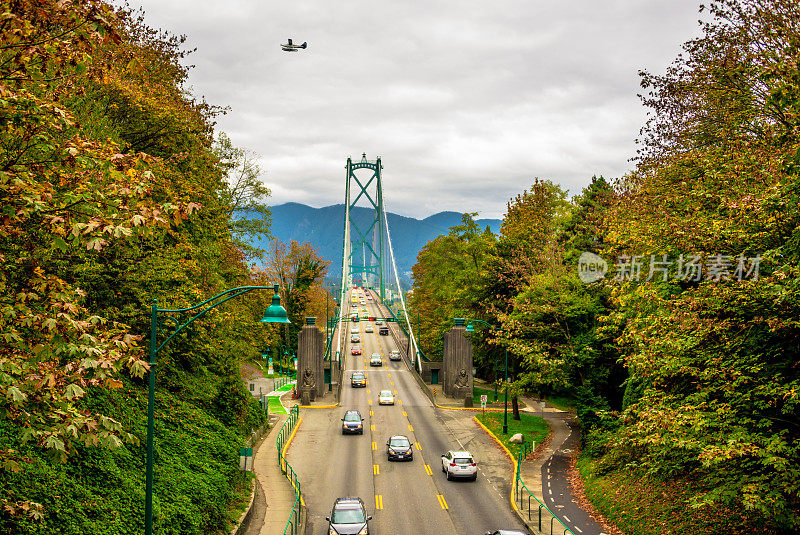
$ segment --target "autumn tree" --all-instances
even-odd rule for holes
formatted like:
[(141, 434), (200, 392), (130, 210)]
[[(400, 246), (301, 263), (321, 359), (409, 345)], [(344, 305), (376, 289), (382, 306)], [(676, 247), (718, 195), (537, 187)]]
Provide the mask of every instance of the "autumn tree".
[[(685, 480), (692, 490), (689, 506), (716, 512), (725, 507), (747, 510), (759, 523), (794, 532), (800, 528), (798, 394), (798, 352), (800, 305), (798, 178), (798, 98), (797, 68), (800, 40), (795, 1), (721, 0), (709, 4), (710, 20), (702, 25), (702, 35), (684, 45), (684, 52), (663, 76), (643, 73), (644, 101), (650, 110), (637, 169), (621, 181), (608, 236), (609, 250), (616, 254), (659, 255), (700, 255), (705, 265), (700, 277), (680, 277), (675, 265), (665, 277), (637, 284), (634, 280), (616, 291), (616, 310), (607, 320), (622, 332), (618, 342), (631, 376), (626, 394), (627, 408), (605, 456), (606, 466), (636, 466), (649, 477)], [(722, 272), (710, 270), (714, 259), (723, 259)], [(736, 273), (737, 258), (747, 259), (744, 272)]]

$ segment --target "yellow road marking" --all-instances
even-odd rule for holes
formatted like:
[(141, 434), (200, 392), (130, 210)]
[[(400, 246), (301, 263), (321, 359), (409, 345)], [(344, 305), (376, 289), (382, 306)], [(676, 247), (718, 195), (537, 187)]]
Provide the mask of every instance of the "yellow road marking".
[[(394, 382), (392, 381), (390, 381), (390, 385), (393, 386), (394, 386)], [(396, 391), (395, 392), (396, 394)]]
[(373, 471), (374, 475), (379, 475), (379, 466), (378, 464), (374, 464), (373, 467)]
[(448, 506), (443, 495), (439, 494), (438, 493), (437, 497), (441, 507), (446, 510), (447, 508), (448, 510)]
[(420, 442), (416, 442), (415, 444), (417, 449), (420, 451), (421, 451), (422, 447)]
[(398, 393), (398, 391), (396, 390), (394, 390), (394, 394), (397, 395)]
[(376, 494), (375, 497), (376, 509), (379, 510), (383, 509), (383, 506), (382, 495)]
[(410, 423), (408, 426), (408, 429), (413, 432), (413, 427)]
[(424, 467), (425, 471), (427, 474), (432, 476), (432, 471), (429, 465), (425, 464), (424, 463)]
[(372, 400), (370, 400), (372, 399), (368, 400), (368, 404), (371, 405), (372, 404)]
[(402, 411), (402, 415), (404, 416), (408, 416), (407, 415), (406, 411)]
[(375, 425), (373, 424), (371, 424), (371, 431), (374, 431), (375, 429)]
[(374, 416), (374, 414), (373, 410), (370, 410), (369, 413), (370, 416)]
[(372, 450), (376, 451), (377, 449), (377, 443), (374, 441), (373, 440), (371, 444), (372, 446)]
[(366, 389), (366, 393), (369, 394), (371, 392), (370, 389)]

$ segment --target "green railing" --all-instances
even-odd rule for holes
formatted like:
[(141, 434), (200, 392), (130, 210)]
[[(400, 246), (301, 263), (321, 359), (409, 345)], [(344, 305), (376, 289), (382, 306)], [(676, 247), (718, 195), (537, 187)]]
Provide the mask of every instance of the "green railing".
[[(532, 443), (522, 443), (520, 449), (517, 465), (517, 470), (514, 487), (515, 501), (518, 502), (520, 511), (524, 514), (526, 510), (525, 507), (525, 500), (527, 497), (527, 515), (529, 523), (534, 519), (535, 511), (532, 515), (531, 498), (535, 501), (534, 507), (538, 507), (538, 529), (540, 533), (545, 534), (542, 527), (544, 520), (544, 525), (547, 525), (547, 518), (549, 515), (549, 533), (546, 535), (553, 535), (555, 526), (559, 530), (563, 530), (561, 535), (569, 534), (574, 535), (573, 531), (564, 525), (562, 521), (541, 501), (529, 490), (522, 480), (520, 474), (520, 469), (523, 458), (532, 450)], [(558, 526), (553, 525), (557, 522)]]
[(273, 390), (279, 390), (280, 388), (293, 381), (294, 380), (290, 377), (279, 377), (275, 379), (274, 383)]
[(278, 435), (276, 442), (279, 458), (279, 465), (282, 473), (286, 475), (292, 486), (295, 491), (296, 497), (284, 530), (284, 535), (294, 535), (298, 534), (300, 511), (302, 503), (301, 492), (301, 487), (296, 473), (286, 459), (283, 452), (284, 447), (295, 427), (299, 419), (299, 408), (296, 404), (290, 410), (288, 419), (283, 425)]

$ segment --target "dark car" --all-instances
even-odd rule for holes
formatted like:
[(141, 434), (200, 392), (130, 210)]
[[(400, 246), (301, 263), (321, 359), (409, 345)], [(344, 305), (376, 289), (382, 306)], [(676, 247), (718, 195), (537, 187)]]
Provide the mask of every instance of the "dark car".
[(387, 456), (388, 460), (413, 460), (413, 452), (412, 447), (413, 445), (407, 437), (402, 435), (395, 436), (392, 436), (386, 444), (387, 446)]
[(359, 434), (363, 435), (363, 418), (358, 410), (347, 410), (342, 419), (342, 434)]
[(368, 522), (372, 517), (367, 515), (363, 501), (359, 498), (351, 498), (337, 498), (334, 503), (330, 516), (325, 518), (329, 523), (329, 533), (343, 535), (369, 535), (369, 529)]

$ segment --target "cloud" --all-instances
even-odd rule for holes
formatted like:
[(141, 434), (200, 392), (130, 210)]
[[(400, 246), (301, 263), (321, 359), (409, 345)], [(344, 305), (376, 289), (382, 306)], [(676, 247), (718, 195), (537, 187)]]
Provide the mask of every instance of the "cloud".
[[(292, 201), (321, 206), (343, 202), (346, 157), (382, 156), (387, 210), (420, 218), (441, 210), (478, 211), (485, 217), (501, 217), (507, 201), (530, 185), (535, 177), (548, 178), (577, 194), (593, 175), (620, 176), (629, 168), (645, 113), (637, 97), (640, 69), (661, 72), (680, 51), (680, 45), (697, 34), (698, 0), (624, 0), (548, 2), (530, 0), (394, 2), (313, 0), (298, 2), (140, 0), (150, 25), (188, 36), (188, 45), (199, 49), (190, 59), (196, 66), (189, 75), (193, 92), (232, 110), (217, 122), (237, 145), (260, 153), (264, 181), (271, 187), (273, 204)], [(309, 43), (307, 51), (283, 53), (278, 46), (288, 38)]]

